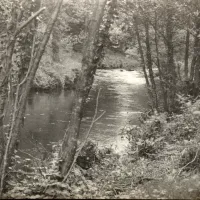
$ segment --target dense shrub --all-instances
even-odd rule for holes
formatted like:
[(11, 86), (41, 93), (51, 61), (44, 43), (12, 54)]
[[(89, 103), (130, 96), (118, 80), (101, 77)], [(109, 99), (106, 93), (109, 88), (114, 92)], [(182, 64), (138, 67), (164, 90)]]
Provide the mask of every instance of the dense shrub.
[(137, 152), (137, 155), (140, 157), (153, 158), (154, 160), (156, 155), (164, 146), (164, 138), (162, 134), (165, 120), (165, 115), (161, 116), (154, 116), (149, 119), (143, 123), (140, 127), (138, 126), (133, 127), (132, 129), (127, 131), (127, 135), (129, 140), (131, 144), (132, 150)]

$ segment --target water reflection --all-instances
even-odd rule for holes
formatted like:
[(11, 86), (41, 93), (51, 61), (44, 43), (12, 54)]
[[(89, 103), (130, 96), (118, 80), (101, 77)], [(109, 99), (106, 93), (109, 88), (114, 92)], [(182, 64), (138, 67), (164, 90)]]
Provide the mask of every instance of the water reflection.
[[(87, 105), (85, 109), (83, 121), (81, 127), (82, 136), (87, 131), (94, 114), (97, 93), (99, 88), (101, 88), (101, 92), (99, 100), (99, 104), (98, 108), (99, 114), (103, 111), (107, 111), (104, 115), (94, 126), (90, 137), (97, 142), (99, 146), (107, 146), (111, 145), (115, 146), (117, 151), (119, 151), (127, 141), (121, 139), (120, 130), (122, 128), (129, 122), (133, 124), (138, 124), (138, 117), (141, 111), (147, 108), (146, 91), (144, 86), (145, 82), (141, 75), (137, 72), (121, 71), (117, 69), (115, 70), (98, 70), (95, 78), (95, 82), (91, 91)], [(72, 104), (73, 102), (73, 92), (65, 91), (65, 92), (49, 94), (43, 93), (35, 93), (30, 95), (27, 105), (25, 126), (21, 138), (22, 136), (21, 148), (30, 148), (32, 144), (26, 140), (27, 136), (33, 138), (42, 143), (45, 147), (50, 142), (54, 141), (55, 142), (62, 138), (69, 122)]]

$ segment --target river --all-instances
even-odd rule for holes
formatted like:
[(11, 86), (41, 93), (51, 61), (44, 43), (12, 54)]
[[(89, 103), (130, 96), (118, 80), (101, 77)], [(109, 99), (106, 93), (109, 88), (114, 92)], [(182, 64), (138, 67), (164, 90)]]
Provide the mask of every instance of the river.
[[(112, 70), (98, 70), (95, 76), (95, 80), (91, 91), (88, 100), (84, 113), (84, 117), (82, 121), (81, 130), (82, 135), (87, 132), (92, 118), (94, 114), (98, 90), (101, 88), (98, 109), (98, 115), (105, 111), (107, 111), (94, 125), (90, 135), (90, 138), (96, 142), (100, 147), (105, 146), (112, 146), (117, 152), (122, 151), (127, 144), (127, 140), (122, 137), (121, 130), (124, 127), (129, 123), (133, 125), (139, 124), (138, 118), (141, 112), (145, 110), (148, 106), (144, 79), (141, 73), (134, 71), (129, 71), (118, 69)], [(20, 149), (24, 149), (33, 148), (33, 140), (39, 142), (46, 147), (47, 147), (50, 142), (56, 142), (62, 139), (69, 123), (70, 116), (73, 99), (73, 91), (62, 91), (64, 92), (44, 93), (32, 93), (29, 97), (27, 104), (25, 119), (25, 125), (21, 137)]]

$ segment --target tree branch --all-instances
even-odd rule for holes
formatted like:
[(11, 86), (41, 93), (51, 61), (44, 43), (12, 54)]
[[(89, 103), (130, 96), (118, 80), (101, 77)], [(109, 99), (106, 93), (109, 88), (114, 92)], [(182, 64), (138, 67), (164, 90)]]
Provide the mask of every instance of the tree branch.
[(67, 179), (79, 155), (87, 140), (90, 134), (93, 127), (94, 123), (102, 117), (105, 113), (105, 111), (98, 117), (97, 118), (98, 111), (99, 97), (101, 89), (102, 88), (100, 88), (97, 95), (96, 102), (95, 112), (90, 126), (85, 138), (78, 149), (77, 149), (76, 153), (74, 157), (74, 159), (71, 165), (69, 170), (68, 171), (68, 172), (64, 178), (62, 182), (65, 182)]
[(196, 160), (199, 150), (199, 147), (196, 152), (195, 156), (191, 161), (181, 168), (178, 174), (177, 175), (178, 177), (181, 173), (185, 168)]
[(25, 27), (34, 19), (42, 12), (47, 8), (44, 7), (42, 8), (38, 11), (34, 13), (30, 18), (29, 16), (29, 19), (20, 25), (17, 29), (14, 35), (16, 37), (21, 31), (24, 27)]

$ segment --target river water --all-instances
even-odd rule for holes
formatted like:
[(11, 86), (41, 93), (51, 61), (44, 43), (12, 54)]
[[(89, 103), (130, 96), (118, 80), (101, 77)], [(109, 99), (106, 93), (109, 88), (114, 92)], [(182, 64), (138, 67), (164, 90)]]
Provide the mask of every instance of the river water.
[[(118, 152), (123, 150), (127, 143), (126, 139), (122, 137), (122, 133), (121, 129), (125, 127), (128, 123), (137, 125), (139, 123), (138, 118), (141, 112), (145, 110), (148, 106), (144, 79), (141, 73), (134, 71), (129, 71), (117, 69), (112, 70), (98, 70), (95, 76), (95, 81), (89, 96), (88, 102), (84, 112), (84, 116), (81, 127), (81, 135), (88, 131), (88, 129), (95, 111), (96, 99), (98, 91), (101, 87), (98, 109), (98, 116), (104, 111), (107, 111), (94, 125), (89, 138), (95, 141), (100, 147), (105, 146), (111, 146)], [(21, 137), (20, 148), (25, 149), (33, 147), (33, 140), (39, 142), (46, 147), (51, 142), (56, 142), (62, 139), (69, 123), (70, 116), (73, 99), (73, 91), (65, 91), (61, 92), (57, 92), (49, 94), (47, 93), (32, 93), (28, 99), (25, 118), (25, 125)]]

